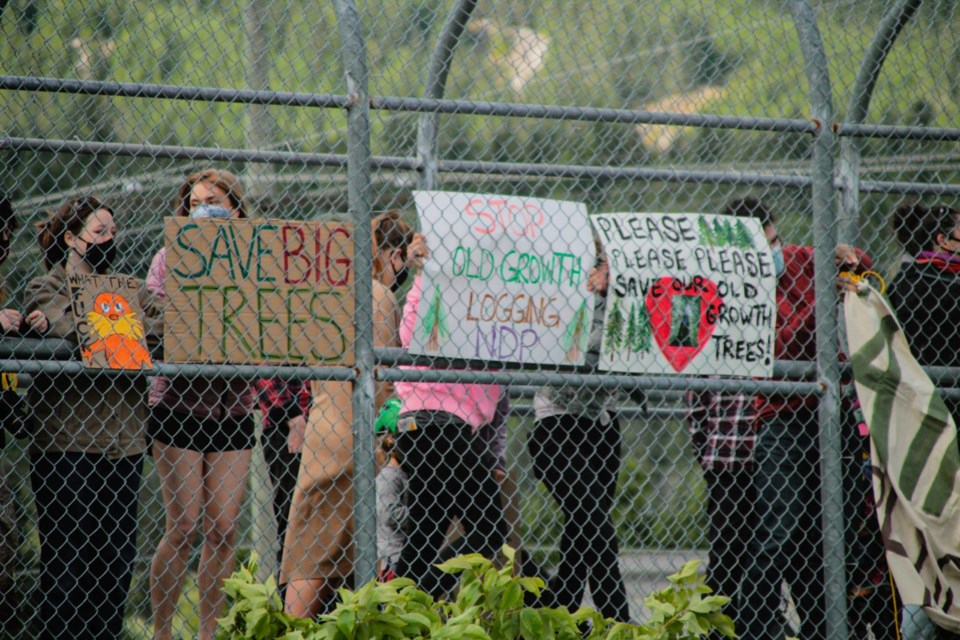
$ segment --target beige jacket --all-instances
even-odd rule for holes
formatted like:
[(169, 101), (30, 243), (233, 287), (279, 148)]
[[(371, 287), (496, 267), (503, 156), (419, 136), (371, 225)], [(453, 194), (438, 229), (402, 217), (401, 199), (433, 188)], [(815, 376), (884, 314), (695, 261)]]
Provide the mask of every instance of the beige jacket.
[[(145, 452), (145, 428), (147, 417), (147, 376), (97, 372), (76, 374), (36, 374), (27, 394), (34, 435), (31, 452), (74, 452), (102, 454), (114, 459)], [(51, 323), (46, 336), (77, 340), (66, 273), (62, 266), (57, 266), (44, 276), (33, 279), (28, 285), (24, 297), (25, 314), (40, 309)], [(158, 338), (163, 330), (162, 314), (153, 296), (143, 287), (138, 299), (143, 315), (144, 329), (149, 341)]]

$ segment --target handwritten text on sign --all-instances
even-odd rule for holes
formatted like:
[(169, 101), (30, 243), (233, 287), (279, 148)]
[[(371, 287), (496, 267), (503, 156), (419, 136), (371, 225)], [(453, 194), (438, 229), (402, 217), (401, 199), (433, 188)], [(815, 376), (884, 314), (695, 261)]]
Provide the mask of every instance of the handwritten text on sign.
[(622, 213), (593, 215), (592, 221), (606, 248), (610, 266), (611, 282), (604, 326), (601, 368), (617, 371), (669, 374), (683, 373), (769, 377), (772, 373), (775, 318), (775, 274), (770, 250), (759, 220), (709, 214), (648, 214)]
[(418, 214), (432, 254), (423, 271), (423, 288), (411, 352), (455, 357), (556, 364), (582, 362), (592, 316), (592, 295), (586, 293), (586, 277), (595, 255), (585, 208), (581, 203), (505, 196), (423, 191), (414, 193)]
[(168, 305), (166, 310), (165, 359), (174, 362), (353, 364), (353, 232), (350, 224), (264, 220), (196, 220), (185, 218), (165, 218)]

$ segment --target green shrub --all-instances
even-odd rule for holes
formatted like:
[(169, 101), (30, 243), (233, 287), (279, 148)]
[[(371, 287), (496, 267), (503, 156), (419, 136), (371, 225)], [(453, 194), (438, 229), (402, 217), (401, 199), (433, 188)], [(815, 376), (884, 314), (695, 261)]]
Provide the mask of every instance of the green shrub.
[(499, 569), (479, 554), (461, 555), (439, 566), (445, 573), (461, 575), (459, 592), (452, 602), (434, 600), (430, 595), (418, 590), (412, 580), (402, 578), (383, 583), (371, 581), (355, 591), (341, 589), (337, 609), (315, 621), (285, 614), (273, 578), (262, 584), (255, 580), (257, 569), (255, 557), (224, 583), (232, 605), (226, 616), (219, 621), (218, 640), (364, 640), (378, 638), (408, 638), (502, 640), (578, 639), (607, 640), (696, 640), (715, 630), (729, 638), (735, 638), (732, 620), (720, 611), (730, 599), (711, 593), (697, 572), (698, 561), (687, 562), (679, 572), (668, 577), (672, 586), (644, 598), (653, 615), (645, 624), (626, 624), (603, 618), (598, 612), (584, 607), (570, 614), (566, 609), (534, 608), (523, 606), (525, 592), (539, 595), (545, 586), (541, 579), (514, 576), (514, 549), (504, 546), (505, 564)]

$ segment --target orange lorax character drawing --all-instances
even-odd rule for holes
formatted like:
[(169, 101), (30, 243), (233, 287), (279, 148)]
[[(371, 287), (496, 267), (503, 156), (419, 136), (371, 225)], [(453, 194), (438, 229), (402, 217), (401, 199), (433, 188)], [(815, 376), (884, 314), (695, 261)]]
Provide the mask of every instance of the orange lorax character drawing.
[(94, 340), (82, 352), (82, 356), (92, 362), (94, 353), (103, 352), (106, 358), (108, 367), (114, 369), (139, 369), (152, 367), (152, 362), (148, 351), (142, 342), (144, 335), (143, 325), (124, 297), (115, 293), (105, 292), (97, 295), (94, 301), (93, 310), (87, 313), (91, 336)]

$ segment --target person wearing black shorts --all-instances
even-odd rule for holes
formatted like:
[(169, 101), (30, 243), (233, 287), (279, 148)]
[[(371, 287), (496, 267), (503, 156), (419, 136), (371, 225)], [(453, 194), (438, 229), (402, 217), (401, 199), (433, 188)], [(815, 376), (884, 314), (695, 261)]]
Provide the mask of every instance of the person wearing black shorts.
[[(152, 380), (149, 401), (151, 412), (148, 428), (155, 466), (160, 477), (166, 514), (164, 535), (152, 560), (150, 587), (155, 640), (172, 639), (173, 621), (193, 542), (200, 530), (204, 533), (197, 578), (199, 589), (199, 640), (212, 640), (226, 600), (221, 585), (235, 568), (238, 523), (255, 437), (254, 407), (255, 389), (251, 383), (242, 379), (157, 377)], [(189, 175), (179, 191), (174, 215), (196, 218), (245, 218), (242, 187), (235, 175), (225, 171), (210, 169)], [(162, 248), (153, 260), (147, 279), (147, 287), (160, 298), (165, 298), (166, 250)]]

